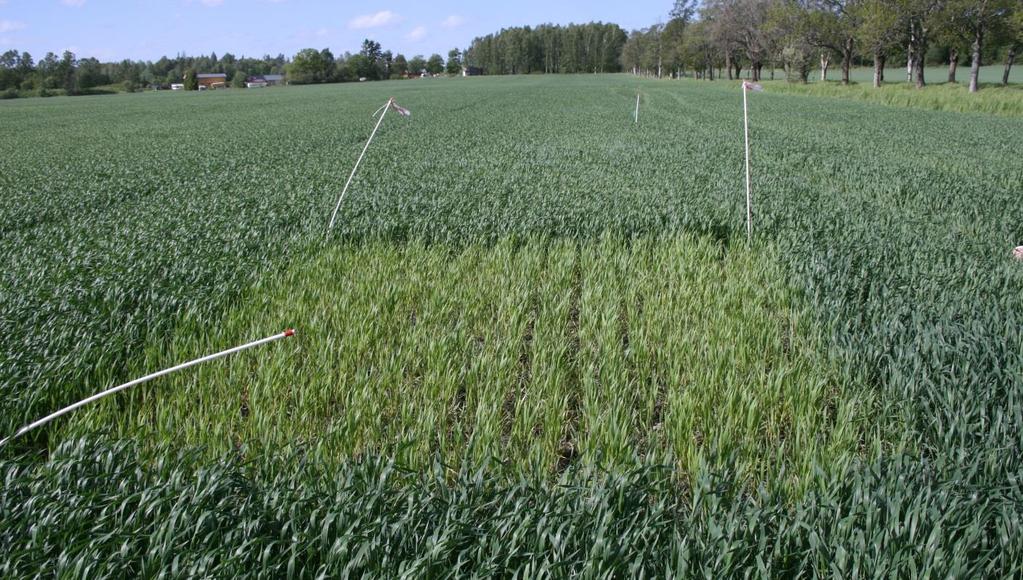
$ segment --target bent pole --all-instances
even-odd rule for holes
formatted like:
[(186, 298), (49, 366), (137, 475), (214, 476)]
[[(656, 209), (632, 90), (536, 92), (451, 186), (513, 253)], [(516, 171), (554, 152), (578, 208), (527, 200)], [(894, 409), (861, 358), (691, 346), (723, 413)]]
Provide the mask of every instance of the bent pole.
[(217, 353), (205, 356), (170, 368), (155, 372), (121, 385), (109, 389), (91, 396), (22, 427), (14, 434), (0, 441), (0, 447), (4, 446), (7, 442), (88, 404), (132, 387), (169, 374), (224, 357), (268, 343), (294, 336), (295, 332), (292, 328), (283, 332)]
[(748, 241), (752, 240), (752, 203), (751, 186), (750, 163), (749, 125), (748, 118), (748, 101), (747, 94), (749, 91), (762, 92), (763, 88), (760, 84), (743, 80), (742, 86), (743, 98), (744, 132), (745, 152), (745, 175), (746, 195), (747, 217), (747, 233)]
[(327, 230), (328, 235), (335, 223), (336, 217), (346, 194), (368, 149), (383, 121), (394, 100), (393, 96), (378, 112), (382, 110), (379, 119), (364, 147), (341, 193), (331, 217)]
[(750, 188), (750, 116), (747, 104), (746, 93), (750, 91), (746, 83), (743, 83), (743, 127), (746, 140), (746, 240), (749, 241), (753, 239), (753, 194)]

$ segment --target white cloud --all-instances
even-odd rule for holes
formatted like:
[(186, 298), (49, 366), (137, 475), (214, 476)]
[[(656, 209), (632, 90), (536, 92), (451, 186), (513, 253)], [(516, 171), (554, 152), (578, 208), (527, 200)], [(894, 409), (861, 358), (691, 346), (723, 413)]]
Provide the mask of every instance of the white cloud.
[(21, 30), (27, 28), (27, 25), (25, 23), (18, 21), (4, 20), (0, 20), (0, 33), (4, 33), (16, 31)]
[(372, 14), (362, 15), (355, 18), (349, 22), (349, 29), (367, 29), (380, 27), (396, 23), (400, 20), (400, 16), (396, 13), (389, 10), (385, 10)]
[(223, 4), (223, 0), (200, 0), (201, 4), (207, 7), (214, 7), (219, 6)]
[(442, 27), (451, 29), (456, 28), (464, 24), (465, 20), (462, 16), (452, 14), (448, 16), (441, 24)]
[(421, 40), (425, 37), (427, 33), (427, 29), (423, 26), (418, 26), (415, 28), (404, 37), (410, 41), (417, 41)]
[(86, 0), (61, 0), (61, 4), (65, 6), (74, 7), (79, 7), (83, 6), (86, 2)]

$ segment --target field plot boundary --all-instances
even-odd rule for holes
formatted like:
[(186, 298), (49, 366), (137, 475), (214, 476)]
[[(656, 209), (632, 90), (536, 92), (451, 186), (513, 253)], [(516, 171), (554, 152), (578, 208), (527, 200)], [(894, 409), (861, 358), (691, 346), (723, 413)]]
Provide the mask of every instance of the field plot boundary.
[(865, 423), (873, 404), (863, 386), (848, 382), (826, 358), (822, 332), (784, 281), (770, 248), (683, 235), (626, 239), (613, 236), (587, 241), (527, 239), (479, 245), (368, 242), (311, 252), (275, 282), (258, 285), (216, 325), (212, 334), (186, 323), (156, 361), (189, 355), (282, 320), (305, 320), (298, 343), (206, 369), (112, 403), (81, 418), (72, 434), (112, 425), (120, 436), (209, 448), (214, 455), (233, 449), (257, 454), (289, 447), (314, 449), (322, 460), (332, 462), (365, 455), (393, 454), (405, 464), (426, 466), (435, 454), (448, 465), (496, 463), (546, 473), (562, 471), (577, 460), (608, 466), (668, 462), (692, 477), (701, 469), (734, 466), (750, 482), (772, 482), (785, 470), (792, 482), (806, 483), (817, 467), (836, 468), (858, 458), (873, 436)]

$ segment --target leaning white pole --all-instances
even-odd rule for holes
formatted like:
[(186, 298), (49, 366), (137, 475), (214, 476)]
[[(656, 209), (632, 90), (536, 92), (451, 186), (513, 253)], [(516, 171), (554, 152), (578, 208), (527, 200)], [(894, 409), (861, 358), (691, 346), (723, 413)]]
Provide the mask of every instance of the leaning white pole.
[(742, 83), (743, 98), (744, 120), (745, 156), (745, 174), (746, 194), (747, 216), (747, 227), (748, 241), (751, 240), (752, 231), (751, 226), (751, 220), (752, 216), (751, 207), (751, 189), (750, 166), (750, 157), (749, 134), (748, 117), (747, 94), (748, 90), (746, 82)]
[(637, 94), (636, 104), (635, 115), (635, 123), (638, 124), (640, 107), (640, 94)]
[(355, 176), (358, 169), (387, 112), (394, 98), (390, 98), (388, 102), (382, 109), (382, 113), (378, 121), (364, 147), (340, 195), (328, 226), (328, 232), (333, 228), (337, 214), (341, 206), (344, 197)]
[(145, 382), (200, 364), (214, 360), (271, 342), (296, 335), (292, 328), (280, 333), (217, 353), (213, 354), (160, 371), (145, 376), (96, 394), (22, 427), (14, 434), (0, 441), (0, 448), (11, 440), (46, 424), (59, 417), (95, 401)]

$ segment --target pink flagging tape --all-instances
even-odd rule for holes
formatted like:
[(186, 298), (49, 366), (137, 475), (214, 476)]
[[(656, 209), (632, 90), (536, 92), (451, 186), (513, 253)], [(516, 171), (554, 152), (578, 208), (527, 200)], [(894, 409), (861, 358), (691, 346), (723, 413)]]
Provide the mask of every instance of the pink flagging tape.
[(390, 102), (391, 108), (404, 117), (411, 117), (411, 113), (409, 110), (398, 105), (392, 98)]

